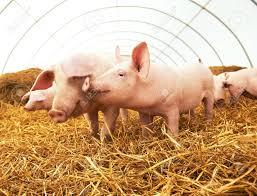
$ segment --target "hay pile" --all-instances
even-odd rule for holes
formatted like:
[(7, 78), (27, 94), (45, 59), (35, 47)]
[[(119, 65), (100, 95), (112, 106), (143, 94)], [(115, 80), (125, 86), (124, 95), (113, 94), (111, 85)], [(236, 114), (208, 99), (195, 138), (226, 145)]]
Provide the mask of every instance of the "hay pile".
[(0, 76), (0, 100), (1, 100), (7, 103), (15, 104), (20, 103), (21, 97), (28, 91), (29, 91), (35, 80), (37, 76), (42, 70), (41, 70), (37, 68), (31, 68), (26, 70), (25, 70), (14, 73), (9, 73), (1, 75)]
[(246, 67), (235, 66), (237, 65), (232, 65), (230, 66), (211, 66), (209, 67), (213, 74), (216, 75), (217, 75), (224, 72), (231, 72), (240, 70), (245, 68)]
[(257, 109), (256, 102), (248, 99), (242, 99), (237, 105), (230, 108), (215, 109), (215, 117), (212, 123), (206, 123), (202, 114), (202, 108), (198, 109), (196, 116), (188, 122), (188, 116), (183, 116), (180, 123), (180, 136), (175, 140), (162, 133), (165, 129), (162, 125), (162, 120), (156, 119), (153, 135), (147, 139), (143, 139), (138, 122), (138, 116), (134, 113), (130, 113), (130, 119), (123, 129), (122, 124), (118, 122), (116, 131), (113, 135), (115, 139), (112, 144), (103, 144), (89, 136), (87, 122), (82, 118), (72, 119), (63, 124), (55, 124), (50, 121), (46, 112), (25, 112), (22, 108), (1, 102), (0, 116), (0, 192), (6, 195), (10, 194), (19, 195), (26, 193), (35, 195), (46, 194), (65, 195), (69, 194), (82, 195), (170, 195), (174, 194), (179, 195), (185, 194), (202, 195), (217, 194), (250, 195), (257, 194)]

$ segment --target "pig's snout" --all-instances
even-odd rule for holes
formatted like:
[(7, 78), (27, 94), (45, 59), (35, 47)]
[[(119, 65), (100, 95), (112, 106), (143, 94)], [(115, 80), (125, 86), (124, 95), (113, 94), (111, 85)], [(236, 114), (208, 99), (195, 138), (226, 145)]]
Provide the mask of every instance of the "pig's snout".
[(66, 113), (65, 112), (60, 110), (53, 109), (49, 111), (49, 115), (52, 119), (54, 122), (58, 123), (65, 122), (67, 119)]
[(24, 108), (24, 110), (29, 111), (34, 111), (33, 108), (27, 105), (25, 105)]
[(24, 110), (29, 111), (30, 111), (30, 108), (29, 108), (25, 106), (24, 105)]
[(219, 107), (223, 107), (225, 104), (225, 99), (217, 99), (219, 100), (215, 101), (215, 106)]

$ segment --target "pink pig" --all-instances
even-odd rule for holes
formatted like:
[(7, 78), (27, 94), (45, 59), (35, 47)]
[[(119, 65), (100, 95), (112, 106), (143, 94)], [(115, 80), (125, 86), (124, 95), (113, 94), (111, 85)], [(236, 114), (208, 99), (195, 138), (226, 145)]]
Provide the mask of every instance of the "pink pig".
[(224, 79), (223, 84), (224, 82), (224, 87), (228, 88), (231, 98), (231, 103), (235, 103), (239, 98), (242, 95), (252, 99), (257, 99), (257, 69), (255, 68), (246, 68), (248, 69), (243, 69), (238, 71), (232, 72), (227, 72), (222, 74)]
[(23, 96), (22, 98), (22, 102), (27, 101), (26, 105), (23, 108), (29, 111), (42, 110), (50, 110), (52, 106), (53, 99), (55, 94), (55, 87), (53, 84), (53, 86), (49, 88), (44, 90), (40, 90), (30, 91)]
[(212, 119), (214, 98), (213, 93), (214, 89), (212, 72), (208, 68), (200, 63), (183, 68), (176, 68), (165, 65), (150, 64), (150, 57), (147, 45), (144, 41), (133, 49), (132, 55), (130, 61), (123, 62), (110, 69), (103, 74), (92, 81), (92, 88), (99, 92), (97, 96), (97, 100), (105, 104), (113, 105), (119, 107), (132, 109), (140, 112), (140, 119), (142, 124), (146, 125), (152, 122), (153, 117), (156, 115), (162, 116), (166, 121), (169, 130), (168, 134), (178, 134), (179, 119), (180, 113), (184, 113), (194, 109), (203, 101), (205, 108), (205, 114), (208, 119)]
[[(107, 105), (101, 104), (94, 100), (94, 92), (89, 92), (88, 89), (90, 84), (89, 77), (101, 75), (106, 70), (113, 66), (115, 57), (107, 57), (90, 54), (78, 54), (70, 57), (59, 64), (52, 67), (44, 71), (38, 76), (32, 90), (45, 89), (50, 88), (55, 80), (56, 87), (51, 109), (49, 112), (50, 117), (56, 122), (65, 122), (70, 117), (75, 117), (83, 113), (87, 113), (92, 129), (92, 134), (98, 138), (98, 111), (102, 111), (104, 114), (105, 125), (102, 130), (103, 137), (110, 140), (110, 133), (114, 128), (116, 119), (119, 114), (119, 108)], [(126, 111), (122, 111), (123, 117), (128, 114)], [(84, 91), (88, 91), (85, 94), (81, 89), (82, 87)], [(83, 68), (83, 72), (77, 68)]]

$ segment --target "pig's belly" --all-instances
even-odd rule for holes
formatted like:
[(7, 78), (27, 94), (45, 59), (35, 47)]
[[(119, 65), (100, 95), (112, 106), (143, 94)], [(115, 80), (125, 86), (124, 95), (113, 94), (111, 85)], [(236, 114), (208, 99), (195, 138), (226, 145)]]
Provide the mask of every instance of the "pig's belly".
[(163, 111), (161, 107), (156, 107), (140, 108), (136, 107), (138, 108), (133, 108), (129, 107), (131, 108), (127, 108), (130, 109), (140, 112), (151, 115), (160, 116), (166, 115), (164, 114), (167, 113)]
[(200, 95), (196, 96), (193, 96), (185, 98), (183, 100), (183, 97), (179, 106), (179, 109), (180, 113), (184, 113), (189, 111), (190, 110), (194, 109), (202, 102), (203, 96), (204, 95)]

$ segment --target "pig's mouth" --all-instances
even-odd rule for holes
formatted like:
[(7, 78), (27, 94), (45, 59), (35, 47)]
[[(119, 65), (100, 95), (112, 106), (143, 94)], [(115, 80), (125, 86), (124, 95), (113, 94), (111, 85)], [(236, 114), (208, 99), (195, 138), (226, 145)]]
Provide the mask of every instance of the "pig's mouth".
[(104, 94), (105, 93), (109, 93), (111, 91), (109, 90), (100, 90), (99, 93)]
[(35, 111), (35, 109), (27, 107), (24, 107), (24, 110), (27, 111)]
[(81, 115), (81, 114), (85, 112), (83, 112), (83, 107), (86, 107), (82, 104), (84, 103), (79, 100), (76, 104), (75, 109), (74, 107), (72, 114), (71, 112), (70, 117), (77, 117)]
[(94, 92), (98, 94), (105, 94), (110, 92), (112, 90), (105, 89), (107, 90), (97, 89), (93, 89)]
[(215, 106), (217, 107), (221, 107), (225, 106), (225, 100), (223, 99), (217, 99), (219, 100), (215, 101)]

